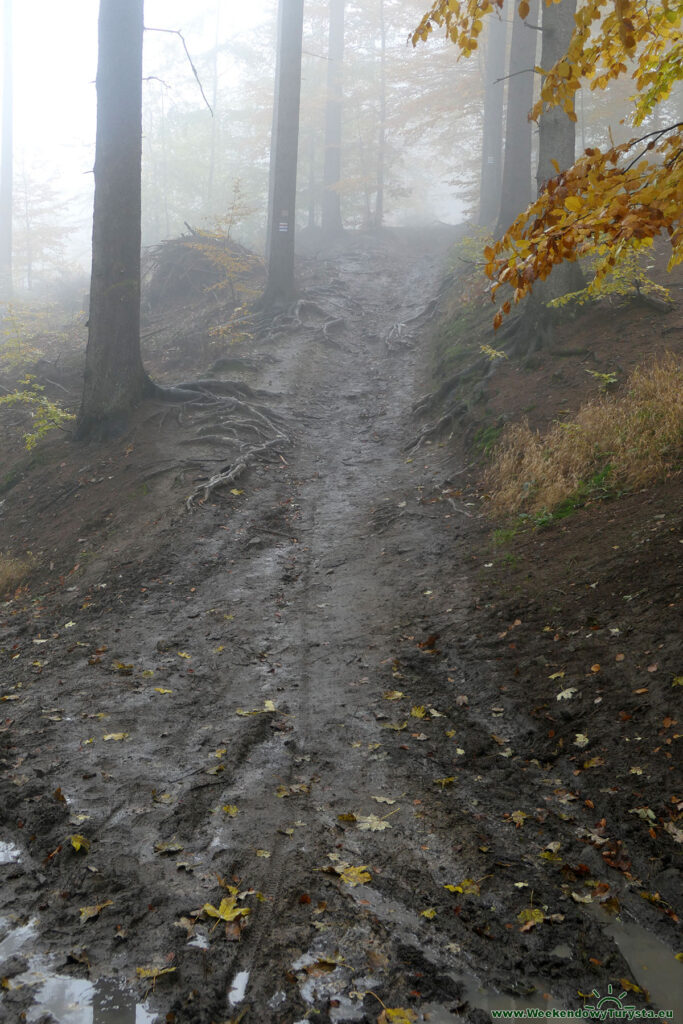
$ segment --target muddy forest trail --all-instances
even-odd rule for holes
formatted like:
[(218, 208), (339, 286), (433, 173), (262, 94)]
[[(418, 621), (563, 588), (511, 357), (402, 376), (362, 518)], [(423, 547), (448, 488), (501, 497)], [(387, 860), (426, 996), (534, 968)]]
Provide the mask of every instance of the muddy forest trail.
[[(383, 1021), (488, 1022), (491, 1009), (580, 1008), (593, 991), (604, 997), (610, 984), (622, 1002), (681, 1011), (681, 980), (666, 919), (630, 889), (633, 876), (652, 892), (667, 880), (650, 881), (645, 857), (624, 877), (621, 846), (599, 822), (614, 796), (605, 780), (591, 791), (570, 758), (547, 754), (547, 723), (521, 681), (516, 685), (469, 622), (473, 570), (466, 536), (477, 509), (458, 496), (453, 455), (435, 445), (409, 451), (417, 429), (409, 411), (425, 387), (426, 317), (452, 236), (445, 232), (398, 245), (391, 236), (306, 259), (307, 300), (298, 311), (304, 326), (283, 336), (251, 385), (267, 390), (292, 439), (281, 458), (214, 493), (190, 515), (180, 511), (138, 541), (144, 561), (128, 560), (90, 585), (87, 612), (82, 591), (47, 602), (43, 619), (24, 622), (10, 667), (12, 681), (25, 680), (0, 734), (4, 772), (1, 821), (0, 1020), (66, 1024), (195, 1024), (377, 1021), (387, 1007)], [(589, 899), (601, 884), (622, 901), (623, 921)], [(322, 336), (322, 312), (340, 321), (338, 332)], [(45, 660), (39, 676), (26, 678), (37, 658)], [(83, 836), (90, 847), (77, 850), (70, 837)], [(17, 623), (3, 623), (5, 645)]]

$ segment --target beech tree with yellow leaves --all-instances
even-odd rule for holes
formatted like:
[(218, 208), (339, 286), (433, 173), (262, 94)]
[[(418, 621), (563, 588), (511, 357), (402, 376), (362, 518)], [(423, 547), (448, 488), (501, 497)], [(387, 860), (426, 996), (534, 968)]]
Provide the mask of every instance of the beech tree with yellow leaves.
[[(493, 281), (492, 295), (504, 284), (513, 290), (494, 318), (496, 328), (506, 314), (557, 266), (591, 253), (601, 252), (594, 281), (601, 281), (625, 249), (651, 245), (660, 234), (667, 235), (671, 248), (670, 267), (683, 260), (683, 121), (639, 133), (624, 144), (588, 148), (578, 159), (565, 168), (553, 161), (554, 175), (544, 182), (537, 197), (510, 225), (499, 240), (485, 249), (486, 272)], [(584, 82), (593, 90), (605, 88), (611, 80), (630, 73), (636, 89), (631, 118), (635, 131), (670, 93), (674, 84), (683, 78), (683, 0), (588, 0), (574, 15), (574, 28), (566, 51), (549, 67), (534, 68), (542, 76), (541, 95), (530, 115), (537, 120), (547, 106), (560, 107), (575, 121), (574, 98)], [(500, 9), (503, 0), (435, 0), (413, 34), (413, 44), (425, 41), (436, 28), (443, 28), (465, 58), (476, 51), (484, 17)], [(524, 19), (530, 10), (528, 0), (520, 0), (517, 14)]]

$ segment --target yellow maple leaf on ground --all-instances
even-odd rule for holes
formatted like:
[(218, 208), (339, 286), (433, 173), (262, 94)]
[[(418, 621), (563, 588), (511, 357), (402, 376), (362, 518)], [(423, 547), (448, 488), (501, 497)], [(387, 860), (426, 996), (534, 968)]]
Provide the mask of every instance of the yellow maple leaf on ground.
[(359, 829), (365, 831), (381, 831), (393, 827), (385, 820), (380, 818), (376, 815), (355, 815), (355, 819)]
[(240, 917), (247, 917), (251, 912), (249, 907), (236, 907), (236, 896), (231, 896), (221, 900), (220, 906), (216, 908), (212, 905), (208, 903), (204, 904), (203, 911), (208, 916), (213, 917), (228, 922), (233, 921)]
[(352, 887), (371, 881), (371, 875), (367, 870), (366, 864), (359, 866), (349, 866), (344, 869), (340, 875), (342, 882)]
[(136, 967), (136, 974), (141, 978), (155, 980), (162, 975), (172, 973), (176, 971), (176, 967), (165, 968), (153, 967)]
[(409, 1009), (397, 1008), (385, 1008), (380, 1015), (378, 1019), (378, 1024), (415, 1024), (417, 1017), (414, 1011)]

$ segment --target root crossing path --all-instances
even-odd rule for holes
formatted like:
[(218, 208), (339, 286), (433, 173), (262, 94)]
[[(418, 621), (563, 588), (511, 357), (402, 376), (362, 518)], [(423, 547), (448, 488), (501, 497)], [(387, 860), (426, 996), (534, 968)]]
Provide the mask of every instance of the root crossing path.
[[(5, 886), (0, 948), (6, 1020), (132, 1024), (136, 1022), (292, 1024), (301, 1021), (488, 1021), (492, 1009), (576, 1007), (577, 989), (590, 990), (589, 955), (609, 957), (612, 972), (629, 971), (600, 917), (573, 903), (542, 850), (557, 851), (576, 830), (545, 796), (572, 785), (571, 778), (548, 778), (530, 748), (530, 709), (505, 703), (494, 662), (477, 654), (477, 638), (468, 635), (467, 509), (447, 482), (454, 467), (436, 445), (405, 454), (415, 427), (408, 414), (424, 383), (426, 343), (420, 316), (435, 293), (449, 238), (414, 235), (346, 246), (333, 256), (303, 261), (309, 301), (262, 351), (273, 358), (257, 383), (283, 396), (278, 411), (291, 426), (293, 445), (280, 462), (257, 467), (167, 528), (144, 564), (126, 566), (91, 591), (93, 607), (84, 612), (82, 593), (57, 610), (52, 628), (25, 640), (46, 663), (3, 736), (8, 773), (0, 861)], [(521, 824), (540, 806), (546, 816), (524, 829)], [(32, 744), (21, 747), (26, 722), (32, 723)]]

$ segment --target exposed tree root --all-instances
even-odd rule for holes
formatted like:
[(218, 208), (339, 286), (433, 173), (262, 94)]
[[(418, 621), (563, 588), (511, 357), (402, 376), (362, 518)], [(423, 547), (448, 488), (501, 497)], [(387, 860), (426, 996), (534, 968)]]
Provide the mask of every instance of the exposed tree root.
[(413, 337), (412, 331), (409, 329), (409, 325), (420, 325), (430, 320), (435, 316), (438, 306), (437, 300), (433, 299), (424, 307), (412, 316), (401, 322), (397, 322), (392, 325), (384, 337), (384, 343), (389, 351), (394, 351), (408, 346)]
[(422, 431), (404, 450), (409, 453), (417, 450), (423, 444), (443, 436), (448, 429), (452, 430), (456, 422), (467, 413), (467, 407), (462, 403), (454, 404), (437, 420)]
[(239, 456), (235, 465), (230, 466), (214, 475), (204, 484), (196, 488), (186, 500), (186, 507), (188, 511), (193, 511), (197, 504), (207, 501), (210, 495), (218, 488), (236, 482), (250, 466), (254, 462), (258, 460), (265, 452), (272, 452), (276, 443), (281, 442), (281, 438), (274, 438), (250, 449), (243, 455)]
[[(211, 472), (207, 480), (196, 487), (186, 500), (186, 509), (191, 511), (207, 499), (215, 490), (237, 480), (253, 463), (275, 459), (290, 442), (287, 423), (284, 418), (271, 410), (262, 400), (280, 397), (270, 392), (255, 389), (244, 383), (210, 378), (183, 382), (174, 387), (155, 387), (154, 398), (164, 404), (147, 421), (148, 425), (156, 421), (159, 433), (164, 429), (170, 415), (185, 435), (176, 442), (179, 446), (203, 450), (200, 456), (184, 460), (174, 460), (173, 464), (153, 470), (151, 476), (188, 466), (196, 466), (217, 461), (224, 464), (219, 472)], [(222, 450), (224, 454), (216, 458), (216, 448)], [(210, 449), (213, 455), (202, 453)], [(225, 466), (227, 458), (233, 460)]]

